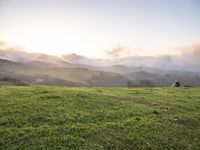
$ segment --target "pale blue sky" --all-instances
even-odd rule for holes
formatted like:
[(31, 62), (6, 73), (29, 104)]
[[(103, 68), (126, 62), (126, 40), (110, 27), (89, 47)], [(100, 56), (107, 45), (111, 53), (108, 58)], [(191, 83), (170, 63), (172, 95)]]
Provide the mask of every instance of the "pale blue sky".
[(92, 57), (103, 57), (105, 50), (109, 50), (117, 46), (122, 46), (132, 50), (133, 54), (144, 55), (153, 55), (177, 53), (180, 47), (200, 41), (200, 0), (0, 0), (0, 35), (7, 41), (11, 43), (18, 43), (24, 46), (24, 49), (28, 51), (41, 52), (53, 54), (57, 55), (74, 52)]

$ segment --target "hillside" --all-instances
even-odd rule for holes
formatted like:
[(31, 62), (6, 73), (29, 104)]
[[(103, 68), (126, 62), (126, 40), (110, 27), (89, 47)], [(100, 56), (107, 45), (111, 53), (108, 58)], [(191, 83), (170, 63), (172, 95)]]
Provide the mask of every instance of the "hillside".
[(77, 88), (51, 87), (2, 87), (0, 89), (0, 149), (66, 149), (123, 149), (125, 150), (134, 149), (199, 149), (200, 145), (200, 88), (139, 88), (135, 89), (121, 88)]
[[(107, 72), (95, 70), (91, 70), (83, 66), (77, 66), (64, 63), (60, 64), (54, 64), (42, 62), (30, 62), (28, 63), (16, 62), (0, 59), (0, 80), (7, 77), (16, 80), (21, 80), (21, 82), (25, 82), (29, 84), (30, 85), (49, 85), (82, 86), (126, 86), (126, 81), (127, 83), (128, 79), (118, 74), (110, 72)], [(103, 75), (104, 79), (108, 79), (110, 80), (106, 84), (102, 84), (106, 82), (103, 80), (101, 75)], [(125, 81), (122, 84), (121, 80)]]
[[(17, 62), (1, 59), (0, 60), (0, 81), (0, 85), (24, 85), (24, 83), (28, 85), (48, 85), (71, 86), (81, 86), (104, 87), (127, 87), (129, 81), (131, 82), (133, 87), (139, 87), (158, 86), (165, 87), (171, 86), (174, 81), (178, 80), (184, 85), (196, 86), (200, 86), (200, 74), (197, 72), (189, 72), (177, 70), (163, 70), (154, 68), (136, 67), (130, 67), (122, 65), (110, 66), (88, 66), (71, 64), (66, 62), (53, 63), (41, 61)], [(9, 78), (9, 82), (4, 82), (4, 78)], [(23, 84), (16, 83), (17, 80)], [(144, 82), (151, 83), (150, 85)]]
[(200, 86), (200, 76), (196, 75), (192, 73), (186, 72), (174, 71), (156, 72), (138, 71), (139, 72), (134, 72), (126, 74), (125, 76), (134, 83), (139, 83), (139, 82), (144, 80), (149, 81), (155, 86), (159, 87), (172, 85), (172, 83), (176, 80), (180, 81), (183, 85), (183, 86), (185, 85)]

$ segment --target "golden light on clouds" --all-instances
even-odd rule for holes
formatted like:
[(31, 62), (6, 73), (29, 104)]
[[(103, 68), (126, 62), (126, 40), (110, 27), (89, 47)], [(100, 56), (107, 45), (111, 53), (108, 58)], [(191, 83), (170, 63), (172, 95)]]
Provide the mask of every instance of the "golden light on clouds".
[[(200, 24), (199, 13), (196, 9), (196, 3), (189, 1), (185, 1), (180, 3), (172, 1), (167, 1), (165, 2), (159, 1), (152, 5), (153, 3), (149, 1), (141, 2), (143, 1), (116, 1), (112, 0), (106, 1), (70, 1), (56, 1), (46, 0), (42, 1), (12, 0), (6, 0), (4, 1), (0, 1), (0, 18), (1, 22), (0, 27), (0, 40), (4, 40), (8, 43), (21, 45), (25, 51), (32, 52), (37, 52), (51, 54), (58, 56), (64, 54), (75, 53), (89, 57), (100, 58), (104, 57), (107, 51), (111, 51), (117, 47), (126, 47), (131, 55), (153, 56), (165, 54), (173, 54), (177, 53), (176, 49), (194, 42), (200, 40)], [(122, 53), (119, 55), (130, 55)]]

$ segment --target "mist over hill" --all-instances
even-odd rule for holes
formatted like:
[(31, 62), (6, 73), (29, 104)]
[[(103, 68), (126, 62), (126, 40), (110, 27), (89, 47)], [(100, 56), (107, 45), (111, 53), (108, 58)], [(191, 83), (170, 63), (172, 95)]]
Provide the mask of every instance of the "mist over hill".
[(22, 50), (24, 49), (17, 45), (13, 46), (9, 46), (6, 42), (0, 42), (0, 59), (4, 59), (17, 62), (26, 62), (26, 63), (34, 61), (39, 61), (48, 63), (57, 64), (68, 63), (81, 65), (98, 66), (109, 66), (122, 65), (132, 67), (146, 67), (170, 70), (180, 70), (196, 72), (200, 72), (200, 44), (199, 42), (192, 45), (186, 46), (182, 48), (178, 54), (174, 55), (169, 55), (149, 56), (144, 56), (132, 55), (130, 51), (124, 48), (119, 47), (111, 50), (110, 51), (106, 50), (105, 53), (106, 57), (99, 59), (89, 58), (85, 56), (79, 55), (74, 53), (70, 54), (66, 54), (59, 57), (47, 54), (37, 53), (29, 53)]
[(122, 53), (123, 49), (111, 51), (107, 52), (110, 58), (100, 59), (89, 58), (75, 53), (71, 54), (63, 55), (59, 57), (51, 55), (38, 53), (29, 53), (24, 51), (19, 47), (10, 47), (5, 43), (0, 43), (0, 84), (29, 85), (51, 85), (74, 86), (115, 86), (124, 87), (130, 85), (135, 87), (140, 86), (169, 86), (176, 80), (180, 80), (183, 85), (200, 86), (200, 45), (198, 44), (188, 47), (183, 49), (180, 54), (174, 55), (150, 56), (130, 56), (120, 57)]

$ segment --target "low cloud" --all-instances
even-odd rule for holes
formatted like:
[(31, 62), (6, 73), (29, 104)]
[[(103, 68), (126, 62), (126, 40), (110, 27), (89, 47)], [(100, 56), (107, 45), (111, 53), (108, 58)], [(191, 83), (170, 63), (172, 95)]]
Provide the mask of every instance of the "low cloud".
[(116, 47), (111, 50), (106, 50), (105, 53), (105, 59), (93, 59), (83, 56), (76, 54), (63, 55), (60, 57), (45, 54), (35, 53), (28, 53), (23, 51), (23, 47), (22, 47), (18, 45), (10, 45), (5, 42), (1, 41), (0, 42), (0, 59), (6, 59), (16, 61), (31, 61), (35, 60), (38, 61), (42, 61), (54, 63), (57, 63), (61, 61), (69, 62), (75, 64), (76, 64), (99, 66), (123, 65), (124, 65), (136, 67), (148, 67), (173, 70), (183, 70), (200, 71), (200, 42), (189, 46), (184, 47), (181, 49), (179, 54), (173, 55), (150, 56), (140, 56), (136, 55), (137, 50), (135, 51), (129, 49), (125, 47), (119, 46)]
[(32, 61), (36, 61), (53, 62), (57, 62), (62, 61), (58, 57), (46, 54), (36, 53), (31, 53), (25, 52), (23, 47), (20, 45), (11, 45), (6, 42), (2, 41), (0, 41), (0, 59), (6, 59), (8, 60), (20, 62), (20, 61), (25, 62)]
[(129, 49), (125, 47), (119, 46), (116, 47), (111, 50), (107, 50), (105, 51), (107, 59), (108, 58), (114, 58), (115, 59), (120, 58), (133, 56), (133, 52)]
[(0, 50), (3, 51), (1, 50), (6, 51), (18, 51), (16, 52), (20, 51), (24, 51), (24, 50), (23, 46), (16, 44), (12, 45), (7, 43), (8, 42), (2, 41), (0, 41)]
[(185, 64), (188, 64), (198, 66), (200, 67), (200, 42), (198, 43), (196, 43), (192, 45), (184, 47), (179, 55), (177, 55), (179, 60), (181, 61)]

